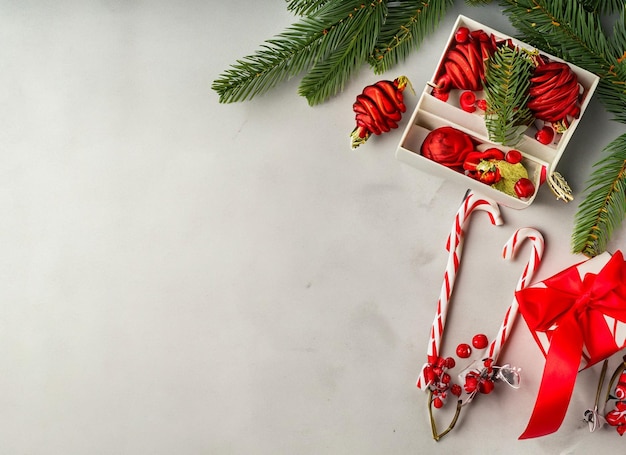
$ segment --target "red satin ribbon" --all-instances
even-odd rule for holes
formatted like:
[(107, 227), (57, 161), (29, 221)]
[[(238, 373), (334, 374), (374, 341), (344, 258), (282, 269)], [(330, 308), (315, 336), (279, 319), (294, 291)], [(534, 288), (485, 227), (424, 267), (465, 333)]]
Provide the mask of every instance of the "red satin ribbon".
[(620, 251), (617, 251), (598, 274), (587, 273), (582, 281), (576, 267), (571, 267), (544, 281), (545, 288), (529, 287), (516, 292), (520, 312), (533, 332), (544, 332), (556, 325), (552, 332), (542, 379), (534, 408), (527, 427), (520, 439), (534, 438), (555, 432), (560, 426), (565, 416), (572, 394), (584, 346), (586, 346), (590, 358), (586, 368), (604, 359), (621, 349), (607, 325), (604, 315), (626, 322), (626, 264)]

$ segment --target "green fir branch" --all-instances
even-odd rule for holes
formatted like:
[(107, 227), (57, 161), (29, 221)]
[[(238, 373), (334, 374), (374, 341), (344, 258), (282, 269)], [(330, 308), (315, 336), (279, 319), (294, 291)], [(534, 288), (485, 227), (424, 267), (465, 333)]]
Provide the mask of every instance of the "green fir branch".
[(601, 78), (598, 89), (601, 93), (603, 103), (609, 112), (616, 114), (614, 119), (626, 124), (626, 7), (625, 5), (620, 17), (615, 23), (612, 34), (607, 41), (612, 63), (607, 70), (605, 74), (598, 74)]
[(542, 50), (562, 58), (568, 57), (577, 61), (573, 63), (595, 73), (601, 72), (611, 64), (607, 62), (608, 45), (598, 15), (587, 11), (577, 1), (561, 0), (508, 0), (500, 2), (506, 8), (502, 11), (508, 16), (511, 23), (518, 31), (522, 40)]
[(264, 93), (284, 81), (309, 70), (318, 62), (332, 53), (341, 41), (341, 32), (333, 32), (338, 28), (345, 30), (344, 23), (350, 20), (363, 4), (357, 0), (343, 0), (339, 2), (328, 1), (311, 15), (300, 19), (274, 38), (265, 41), (255, 53), (239, 60), (219, 76), (212, 84), (212, 89), (218, 93), (220, 102), (229, 103), (247, 100)]
[(323, 43), (323, 58), (318, 60), (304, 77), (300, 84), (298, 93), (306, 97), (310, 105), (319, 104), (342, 90), (354, 71), (366, 62), (374, 48), (378, 34), (385, 18), (387, 8), (386, 3), (381, 0), (376, 0), (368, 4), (362, 4), (353, 11), (346, 19), (329, 30)]
[(485, 122), (490, 140), (501, 144), (515, 146), (520, 140), (526, 128), (533, 121), (533, 113), (526, 107), (529, 97), (530, 78), (533, 66), (526, 52), (517, 48), (502, 46), (488, 59), (485, 68), (485, 93), (487, 101), (487, 110), (485, 114)]
[(437, 26), (444, 17), (449, 7), (453, 4), (455, 0), (436, 0), (426, 1), (408, 0), (388, 3), (388, 10), (384, 25), (377, 39), (376, 45), (370, 59), (370, 64), (377, 74), (384, 73), (398, 63), (405, 60), (411, 52), (417, 50), (425, 38), (435, 30)]
[(316, 18), (307, 17), (289, 27), (274, 39), (267, 40), (256, 53), (239, 60), (223, 73), (212, 83), (212, 89), (218, 93), (220, 103), (226, 103), (244, 101), (266, 92), (280, 83), (295, 76), (311, 67), (317, 54), (321, 39), (328, 24)]
[(626, 213), (626, 134), (623, 134), (608, 145), (604, 150), (607, 156), (596, 163), (589, 179), (585, 197), (578, 209), (575, 219), (575, 225), (572, 236), (572, 250), (576, 253), (582, 253), (590, 257), (595, 256), (605, 251), (608, 243), (613, 233), (621, 224)]
[(613, 28), (613, 33), (609, 38), (608, 43), (614, 57), (618, 59), (623, 59), (626, 53), (626, 3), (622, 10), (618, 20), (615, 21)]

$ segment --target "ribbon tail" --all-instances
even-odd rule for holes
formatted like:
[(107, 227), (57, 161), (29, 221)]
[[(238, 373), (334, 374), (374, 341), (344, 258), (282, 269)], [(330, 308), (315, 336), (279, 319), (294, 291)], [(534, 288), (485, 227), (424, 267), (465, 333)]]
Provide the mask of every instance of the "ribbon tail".
[(560, 326), (553, 334), (547, 356), (541, 383), (533, 411), (527, 427), (519, 439), (528, 439), (548, 435), (558, 430), (565, 416), (572, 395), (581, 358), (583, 343), (582, 335), (576, 326), (576, 322), (571, 320)]

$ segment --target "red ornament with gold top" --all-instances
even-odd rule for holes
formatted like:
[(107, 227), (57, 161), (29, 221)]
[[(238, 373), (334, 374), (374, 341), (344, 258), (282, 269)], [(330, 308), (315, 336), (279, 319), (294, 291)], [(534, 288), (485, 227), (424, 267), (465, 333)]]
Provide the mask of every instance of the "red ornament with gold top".
[(362, 93), (357, 96), (353, 108), (355, 114), (356, 126), (350, 135), (352, 148), (354, 149), (366, 142), (371, 134), (379, 135), (392, 129), (398, 128), (398, 123), (406, 109), (403, 92), (410, 83), (406, 76), (400, 76), (392, 81), (382, 80), (365, 87)]

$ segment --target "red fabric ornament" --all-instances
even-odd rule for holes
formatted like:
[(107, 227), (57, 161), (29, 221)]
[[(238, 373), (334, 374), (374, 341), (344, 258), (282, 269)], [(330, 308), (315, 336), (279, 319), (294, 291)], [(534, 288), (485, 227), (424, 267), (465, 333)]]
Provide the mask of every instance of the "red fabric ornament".
[(459, 130), (449, 126), (444, 126), (431, 131), (427, 136), (422, 144), (421, 149), (422, 155), (445, 166), (456, 169), (462, 168), (463, 163), (468, 153), (474, 151), (474, 143), (469, 135)]
[(530, 80), (531, 84), (529, 90), (530, 99), (527, 106), (533, 113), (536, 118), (551, 122), (564, 121), (568, 116), (575, 117), (579, 114), (580, 108), (577, 103), (579, 96), (579, 85), (577, 76), (566, 63), (558, 62), (549, 62), (537, 66)]
[(379, 135), (399, 127), (398, 123), (406, 109), (403, 92), (410, 83), (406, 76), (400, 76), (392, 81), (388, 80), (382, 80), (365, 87), (361, 94), (357, 95), (353, 108), (355, 115), (356, 126), (350, 136), (352, 149), (357, 148), (368, 140), (371, 134)]

